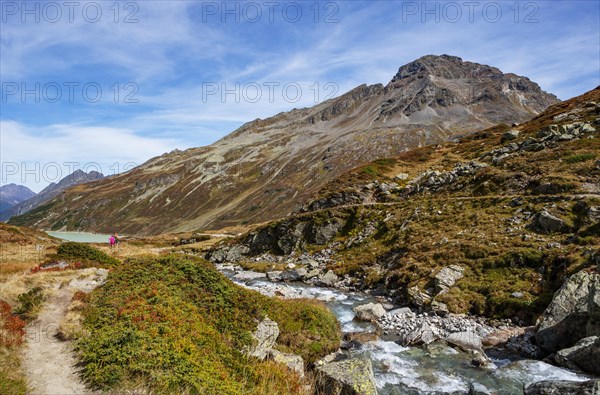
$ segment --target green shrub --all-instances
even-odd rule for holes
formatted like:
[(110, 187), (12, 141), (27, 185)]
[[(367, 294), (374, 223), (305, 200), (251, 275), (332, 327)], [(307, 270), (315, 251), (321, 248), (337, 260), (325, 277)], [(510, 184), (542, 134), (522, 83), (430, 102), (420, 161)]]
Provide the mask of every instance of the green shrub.
[(17, 300), (20, 304), (14, 309), (14, 313), (20, 316), (23, 320), (28, 321), (35, 319), (44, 300), (44, 296), (43, 291), (41, 287), (35, 287), (24, 293), (18, 296)]
[(62, 244), (58, 247), (57, 252), (54, 257), (56, 259), (61, 259), (66, 261), (97, 264), (104, 265), (108, 267), (112, 267), (119, 264), (119, 260), (111, 256), (96, 248), (85, 243), (67, 242)]
[(569, 156), (564, 159), (566, 163), (573, 164), (583, 162), (590, 160), (596, 159), (596, 155), (592, 153), (585, 153), (583, 154), (577, 154)]
[(83, 368), (82, 375), (93, 387), (105, 389), (122, 389), (134, 387), (142, 381), (150, 392), (162, 393), (277, 394), (301, 392), (301, 382), (282, 365), (250, 359), (242, 351), (251, 344), (251, 334), (266, 315), (279, 324), (280, 332), (276, 346), (279, 350), (301, 355), (307, 364), (339, 348), (339, 326), (335, 317), (324, 305), (314, 301), (273, 299), (238, 286), (226, 278), (209, 263), (198, 258), (170, 255), (165, 257), (132, 259), (114, 269), (105, 284), (91, 294), (88, 308), (84, 312), (84, 327), (91, 335), (79, 340), (77, 347)]

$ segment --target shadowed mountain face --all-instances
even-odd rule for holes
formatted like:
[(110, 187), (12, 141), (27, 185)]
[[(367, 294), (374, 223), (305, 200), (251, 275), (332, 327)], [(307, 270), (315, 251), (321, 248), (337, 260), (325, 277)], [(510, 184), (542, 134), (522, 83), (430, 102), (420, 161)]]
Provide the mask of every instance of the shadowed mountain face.
[(104, 177), (101, 173), (94, 171), (87, 173), (81, 170), (77, 170), (62, 179), (57, 183), (52, 183), (45, 188), (38, 194), (31, 197), (13, 206), (7, 210), (0, 213), (0, 220), (5, 221), (14, 216), (25, 214), (49, 201), (70, 187), (84, 183), (98, 180)]
[(555, 96), (542, 91), (538, 85), (523, 77), (503, 73), (496, 68), (469, 62), (463, 62), (459, 57), (444, 56), (426, 56), (402, 67), (388, 85), (362, 85), (339, 97), (306, 109), (297, 109), (263, 120), (252, 121), (210, 146), (173, 152), (154, 158), (125, 174), (69, 189), (64, 194), (25, 216), (14, 218), (12, 222), (47, 228), (110, 231), (116, 228), (123, 232), (145, 234), (221, 227), (234, 224), (259, 222), (280, 217), (296, 209), (327, 182), (359, 164), (400, 153), (412, 148), (444, 141), (456, 135), (470, 133), (501, 122), (510, 123), (528, 120), (558, 100)]
[(28, 188), (24, 186), (12, 183), (0, 187), (0, 213), (36, 195), (35, 193)]

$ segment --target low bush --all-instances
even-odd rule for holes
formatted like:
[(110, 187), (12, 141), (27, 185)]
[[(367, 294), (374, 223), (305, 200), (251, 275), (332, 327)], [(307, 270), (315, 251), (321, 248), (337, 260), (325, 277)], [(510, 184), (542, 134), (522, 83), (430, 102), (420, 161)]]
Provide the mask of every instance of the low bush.
[(70, 262), (79, 262), (83, 264), (91, 264), (98, 266), (111, 268), (119, 264), (119, 260), (111, 256), (96, 248), (85, 243), (67, 242), (59, 246), (55, 255), (53, 258)]
[(43, 291), (41, 287), (35, 287), (24, 293), (18, 296), (19, 305), (15, 308), (14, 313), (20, 316), (23, 320), (28, 321), (35, 319), (44, 300), (44, 296)]

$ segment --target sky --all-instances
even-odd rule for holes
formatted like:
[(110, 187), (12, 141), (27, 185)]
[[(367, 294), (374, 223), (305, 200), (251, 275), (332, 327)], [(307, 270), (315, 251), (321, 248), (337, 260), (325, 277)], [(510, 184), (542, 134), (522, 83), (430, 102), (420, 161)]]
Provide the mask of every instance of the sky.
[(565, 100), (600, 86), (600, 0), (540, 1), (240, 1), (12, 1), (0, 0), (0, 144), (1, 184), (14, 183), (25, 185), (37, 192), (76, 169), (95, 170), (110, 175), (125, 171), (165, 152), (210, 144), (247, 122), (297, 108), (308, 107), (363, 84), (388, 83), (401, 66), (427, 54), (449, 54), (530, 78), (545, 90)]

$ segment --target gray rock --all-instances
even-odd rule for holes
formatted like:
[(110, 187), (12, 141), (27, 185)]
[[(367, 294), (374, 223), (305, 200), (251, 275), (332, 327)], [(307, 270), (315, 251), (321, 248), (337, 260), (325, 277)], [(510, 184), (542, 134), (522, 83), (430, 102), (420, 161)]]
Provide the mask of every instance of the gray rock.
[(416, 315), (415, 314), (411, 309), (407, 307), (402, 307), (404, 308), (399, 308), (388, 312), (388, 315), (393, 316), (400, 316), (413, 317)]
[(600, 160), (597, 160), (595, 163), (595, 168), (598, 170), (600, 170)]
[(309, 279), (317, 277), (321, 274), (321, 271), (318, 269), (313, 269), (309, 271), (308, 271), (306, 275), (305, 274), (305, 279)]
[(266, 277), (266, 274), (264, 273), (249, 271), (240, 271), (234, 275), (234, 278), (238, 279), (243, 281), (256, 279), (258, 278), (262, 278)]
[(600, 380), (590, 380), (582, 382), (566, 381), (542, 381), (531, 384), (525, 388), (525, 395), (600, 395)]
[(502, 135), (501, 139), (501, 143), (503, 143), (507, 141), (514, 140), (518, 138), (520, 132), (517, 130), (509, 130)]
[(401, 341), (404, 346), (414, 346), (424, 344), (429, 344), (440, 338), (434, 332), (431, 326), (427, 322), (423, 321), (421, 324), (402, 336)]
[(297, 372), (300, 377), (304, 377), (304, 362), (302, 357), (298, 355), (293, 354), (289, 354), (283, 353), (277, 350), (271, 350), (269, 354), (272, 359), (276, 362), (284, 364), (290, 369)]
[(538, 321), (538, 331), (536, 335), (536, 342), (541, 349), (548, 354), (573, 346), (582, 338), (600, 335), (600, 274), (580, 271), (569, 278), (555, 294), (552, 301)]
[(556, 233), (565, 231), (569, 228), (565, 221), (551, 214), (545, 210), (535, 215), (531, 226), (535, 229), (542, 233)]
[(266, 275), (269, 280), (275, 282), (282, 281), (282, 276), (281, 278), (282, 272), (283, 271), (270, 271), (272, 272), (267, 272)]
[(278, 322), (272, 321), (267, 315), (258, 325), (256, 330), (252, 336), (254, 341), (252, 346), (249, 350), (248, 354), (253, 357), (263, 360), (267, 357), (272, 350), (273, 347), (279, 334)]
[(478, 383), (470, 383), (469, 395), (491, 395), (492, 393), (487, 387), (482, 384)]
[(587, 216), (591, 221), (596, 222), (600, 221), (600, 206), (593, 206), (589, 208)]
[(440, 271), (435, 277), (435, 288), (438, 293), (445, 292), (454, 285), (457, 281), (463, 277), (464, 268), (456, 265), (451, 265), (443, 268)]
[(525, 295), (521, 292), (513, 292), (510, 296), (518, 299), (522, 299), (524, 296)]
[(397, 180), (407, 180), (409, 177), (410, 176), (406, 173), (400, 173), (393, 177)]
[(352, 395), (377, 395), (377, 390), (371, 360), (363, 358), (355, 358), (331, 363), (316, 367), (317, 383), (316, 382), (317, 389), (316, 393), (327, 394)]
[(356, 314), (355, 318), (361, 321), (365, 321), (376, 322), (380, 318), (386, 314), (384, 307), (379, 303), (376, 304), (372, 303), (368, 303), (368, 304), (357, 306), (352, 309)]
[(573, 346), (569, 348), (561, 350), (556, 354), (555, 359), (556, 363), (567, 368), (575, 370), (580, 370), (589, 373), (600, 375), (600, 337), (596, 336), (593, 336), (582, 339)]
[(281, 272), (279, 276), (280, 280), (285, 281), (290, 281), (292, 282), (297, 281), (301, 281), (307, 273), (305, 268), (300, 268), (299, 269), (287, 270)]
[(480, 337), (474, 332), (467, 331), (465, 332), (459, 332), (453, 333), (449, 335), (445, 338), (445, 341), (462, 349), (466, 351), (472, 350), (475, 351), (479, 351), (483, 354), (482, 347), (482, 342)]
[(447, 305), (444, 303), (435, 300), (431, 302), (430, 307), (433, 312), (440, 316), (445, 317), (449, 312)]
[(328, 272), (321, 277), (320, 282), (324, 285), (329, 287), (333, 287), (338, 281), (338, 276), (331, 270), (328, 271)]
[(409, 300), (414, 306), (421, 308), (430, 303), (431, 297), (426, 292), (421, 291), (419, 287), (415, 285), (407, 290), (408, 294)]

